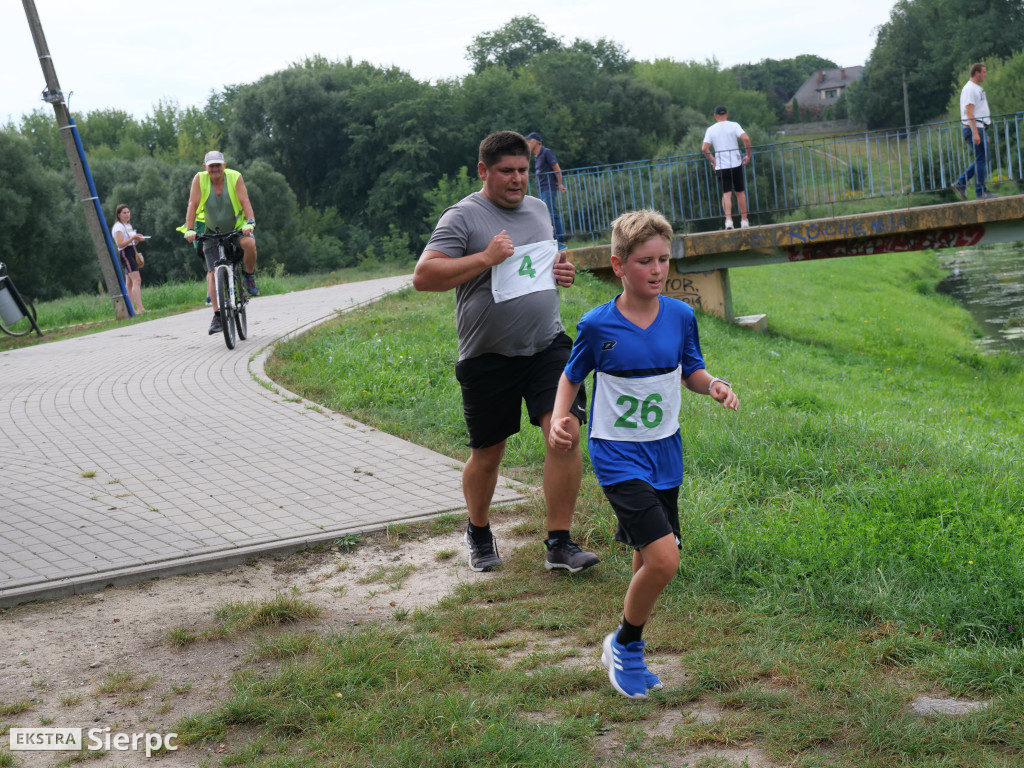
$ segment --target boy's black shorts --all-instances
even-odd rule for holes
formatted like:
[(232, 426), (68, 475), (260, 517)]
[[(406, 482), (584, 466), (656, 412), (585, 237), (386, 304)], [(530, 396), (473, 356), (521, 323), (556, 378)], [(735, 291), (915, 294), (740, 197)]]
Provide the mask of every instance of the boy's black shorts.
[[(572, 349), (572, 340), (564, 333), (559, 333), (548, 348), (532, 356), (511, 357), (495, 354), (486, 354), (460, 361), (456, 367), (456, 377), (461, 386), (465, 419), (469, 434), (469, 448), (480, 449), (496, 445), (520, 430), (522, 402), (526, 402), (530, 422), (538, 427), (541, 416), (553, 409), (557, 387)], [(586, 388), (581, 384), (577, 397), (569, 412), (583, 425), (586, 421)]]
[(674, 535), (677, 545), (681, 550), (681, 537), (678, 512), (679, 487), (660, 490), (641, 480), (627, 480), (601, 487), (616, 514), (618, 522), (615, 539), (635, 549), (640, 549), (669, 534)]

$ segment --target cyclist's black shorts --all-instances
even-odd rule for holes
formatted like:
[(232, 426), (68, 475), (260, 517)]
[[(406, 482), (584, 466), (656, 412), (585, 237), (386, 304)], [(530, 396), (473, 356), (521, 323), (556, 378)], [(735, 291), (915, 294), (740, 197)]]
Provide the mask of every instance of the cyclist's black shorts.
[[(217, 240), (203, 240), (201, 243), (202, 254), (205, 260), (208, 271), (212, 271), (217, 261), (219, 252)], [(243, 237), (252, 237), (254, 241), (254, 235), (251, 234), (247, 235), (240, 235), (236, 238), (231, 238), (224, 243), (226, 256), (234, 263), (241, 261), (243, 254), (241, 247), (238, 244), (238, 240)]]

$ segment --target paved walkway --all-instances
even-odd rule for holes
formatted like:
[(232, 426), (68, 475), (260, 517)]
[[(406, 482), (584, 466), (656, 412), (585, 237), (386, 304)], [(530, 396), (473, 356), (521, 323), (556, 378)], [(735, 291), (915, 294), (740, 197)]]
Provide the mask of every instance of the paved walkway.
[[(0, 353), (0, 546), (0, 606), (94, 590), (155, 577), (229, 567), (258, 554), (285, 553), (344, 535), (464, 508), (459, 462), (361, 425), (342, 415), (311, 410), (307, 401), (289, 402), (294, 395), (271, 383), (262, 366), (274, 343), (409, 284), (405, 276), (259, 298), (249, 304), (249, 338), (228, 351), (221, 336), (207, 336), (210, 309), (120, 327), (106, 332)], [(519, 499), (519, 491), (501, 482), (494, 501)]]

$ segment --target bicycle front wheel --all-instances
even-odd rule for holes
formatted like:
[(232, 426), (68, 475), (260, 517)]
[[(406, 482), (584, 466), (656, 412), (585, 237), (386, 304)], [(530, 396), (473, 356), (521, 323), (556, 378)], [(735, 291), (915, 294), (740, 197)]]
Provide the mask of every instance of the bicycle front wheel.
[(238, 338), (244, 341), (247, 337), (247, 316), (246, 311), (248, 300), (248, 296), (245, 290), (243, 280), (241, 267), (239, 266), (236, 270), (235, 274), (236, 278), (236, 292), (238, 299), (238, 305), (234, 315)]
[(218, 266), (216, 273), (216, 286), (223, 336), (228, 349), (234, 349), (236, 344), (236, 331), (232, 298), (230, 293), (229, 278), (229, 272), (227, 266)]

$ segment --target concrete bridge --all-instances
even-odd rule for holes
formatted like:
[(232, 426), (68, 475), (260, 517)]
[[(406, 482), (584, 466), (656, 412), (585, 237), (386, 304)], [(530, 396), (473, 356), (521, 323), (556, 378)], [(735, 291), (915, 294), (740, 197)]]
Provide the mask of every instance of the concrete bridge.
[[(885, 253), (898, 253), (931, 249), (960, 248), (983, 244), (1024, 240), (1024, 194), (988, 200), (942, 204), (720, 231), (677, 235), (672, 242), (672, 270), (664, 292), (708, 313), (746, 325), (763, 326), (764, 316), (737, 318), (733, 316), (728, 274), (729, 268)], [(569, 257), (576, 265), (606, 279), (615, 280), (610, 268), (610, 244), (570, 250)]]

